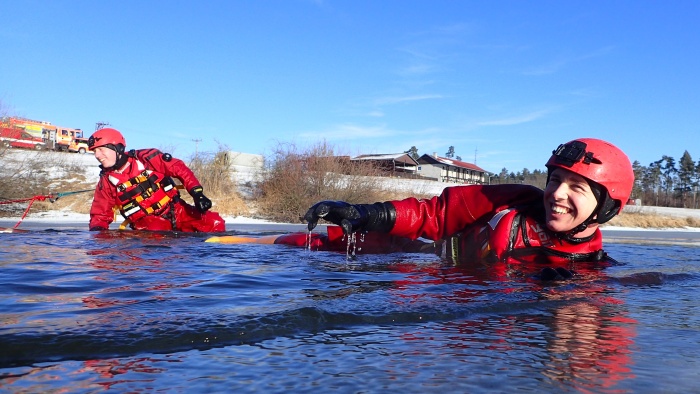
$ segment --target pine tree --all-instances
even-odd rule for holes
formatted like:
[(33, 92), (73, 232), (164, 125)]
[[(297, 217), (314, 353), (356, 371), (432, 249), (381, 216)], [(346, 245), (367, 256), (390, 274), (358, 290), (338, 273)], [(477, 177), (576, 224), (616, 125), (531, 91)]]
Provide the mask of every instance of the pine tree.
[(695, 164), (687, 149), (679, 161), (678, 178), (678, 182), (677, 189), (681, 197), (682, 204), (683, 208), (687, 207), (686, 200), (688, 193), (692, 190), (695, 185), (696, 172), (695, 169)]
[(417, 146), (411, 146), (411, 148), (407, 151), (405, 153), (409, 154), (410, 157), (417, 161), (419, 158), (418, 149), (415, 147)]

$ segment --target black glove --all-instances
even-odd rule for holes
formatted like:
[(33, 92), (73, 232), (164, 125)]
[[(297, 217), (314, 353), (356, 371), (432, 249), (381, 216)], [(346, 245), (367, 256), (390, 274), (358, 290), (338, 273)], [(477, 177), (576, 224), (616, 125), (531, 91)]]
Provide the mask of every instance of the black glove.
[(100, 226), (94, 226), (89, 228), (90, 231), (103, 231), (107, 230), (107, 228)]
[(200, 185), (192, 188), (189, 192), (193, 198), (195, 206), (200, 212), (204, 213), (212, 207), (212, 203), (210, 199), (206, 197), (203, 193), (203, 189)]
[(313, 230), (316, 226), (319, 219), (323, 219), (342, 227), (344, 233), (348, 234), (359, 231), (369, 231), (388, 232), (393, 228), (396, 218), (396, 212), (394, 206), (390, 203), (386, 202), (384, 203), (364, 204), (353, 205), (342, 201), (322, 201), (311, 207), (304, 216), (304, 220), (308, 223), (308, 227), (309, 231)]

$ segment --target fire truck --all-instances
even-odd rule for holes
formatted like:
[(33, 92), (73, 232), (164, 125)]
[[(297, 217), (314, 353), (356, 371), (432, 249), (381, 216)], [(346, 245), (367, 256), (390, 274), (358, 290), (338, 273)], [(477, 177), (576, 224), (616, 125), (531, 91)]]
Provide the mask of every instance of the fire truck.
[(46, 144), (43, 139), (43, 138), (32, 135), (22, 129), (16, 128), (0, 127), (0, 145), (4, 148), (23, 148), (41, 150), (46, 148)]
[(20, 129), (25, 132), (34, 137), (40, 138), (48, 149), (63, 151), (67, 150), (75, 138), (83, 138), (83, 133), (81, 129), (70, 128), (57, 126), (45, 121), (38, 121), (24, 118), (14, 117), (3, 119), (4, 127)]

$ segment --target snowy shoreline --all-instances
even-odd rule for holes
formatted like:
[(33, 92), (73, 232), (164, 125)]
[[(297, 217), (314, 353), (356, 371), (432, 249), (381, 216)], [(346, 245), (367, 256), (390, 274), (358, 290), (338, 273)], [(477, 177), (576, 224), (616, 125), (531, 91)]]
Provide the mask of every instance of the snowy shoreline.
[[(19, 224), (18, 229), (37, 229), (56, 228), (87, 229), (89, 218), (89, 214), (80, 214), (67, 210), (52, 210), (44, 212), (32, 212)], [(70, 162), (86, 169), (86, 177), (91, 181), (97, 182), (99, 169), (93, 155), (65, 154), (54, 152), (41, 152), (13, 150), (7, 152), (5, 159), (12, 159), (21, 162), (29, 157), (34, 157), (41, 154), (51, 156), (53, 160)], [(301, 223), (282, 223), (247, 217), (237, 217), (222, 215), (226, 222), (227, 231), (244, 231), (252, 229), (259, 231), (304, 231), (305, 225)], [(634, 234), (639, 238), (649, 238), (666, 237), (670, 234), (686, 233), (686, 237), (694, 239), (700, 234), (700, 228), (691, 227), (675, 228), (645, 228), (612, 226), (608, 224), (601, 227), (606, 239), (615, 238), (614, 234)], [(623, 212), (649, 214), (671, 217), (685, 217), (700, 218), (700, 209), (691, 209), (627, 205)], [(413, 181), (391, 179), (395, 186), (403, 189), (420, 190), (424, 193), (439, 194), (449, 184), (425, 181), (421, 183)], [(13, 228), (20, 220), (20, 216), (14, 217), (0, 218), (0, 227)], [(109, 227), (116, 230), (121, 222), (120, 218)]]
[[(687, 246), (700, 246), (700, 228), (639, 228), (623, 227), (604, 225), (601, 229), (606, 244), (622, 243), (633, 244), (649, 244)], [(57, 210), (32, 214), (20, 222), (18, 229), (36, 231), (49, 230), (56, 230), (87, 231), (89, 215)], [(226, 221), (226, 232), (253, 234), (298, 232), (306, 230), (306, 225), (302, 223), (282, 223), (246, 217), (223, 216)], [(20, 217), (0, 219), (0, 228), (14, 228), (20, 219)], [(320, 224), (313, 232), (325, 232), (326, 225)], [(117, 230), (121, 221), (110, 224), (110, 229)]]
[[(67, 211), (55, 210), (45, 212), (31, 213), (21, 221), (22, 223), (43, 224), (48, 225), (66, 223), (84, 223), (86, 227), (89, 220), (89, 214), (83, 214)], [(282, 225), (303, 227), (304, 223), (285, 223), (240, 216), (235, 217), (222, 215), (227, 225), (242, 224), (270, 225), (277, 226)], [(613, 231), (635, 231), (644, 232), (675, 231), (700, 232), (700, 228), (691, 227), (673, 228), (648, 228), (626, 227), (605, 225), (600, 228), (603, 232)], [(7, 222), (16, 224), (20, 220), (20, 216), (14, 217), (0, 218), (0, 225), (6, 227)], [(112, 224), (118, 225), (119, 221)]]

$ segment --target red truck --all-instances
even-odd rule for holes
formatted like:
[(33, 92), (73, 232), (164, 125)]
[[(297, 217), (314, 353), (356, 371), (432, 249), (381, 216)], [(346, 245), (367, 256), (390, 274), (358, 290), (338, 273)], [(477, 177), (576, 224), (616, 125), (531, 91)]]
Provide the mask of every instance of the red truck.
[(24, 148), (40, 150), (47, 148), (46, 144), (42, 138), (32, 135), (21, 129), (12, 127), (13, 128), (0, 127), (0, 146), (7, 148)]
[(1, 127), (7, 127), (16, 129), (20, 129), (32, 136), (36, 138), (42, 139), (45, 144), (45, 148), (58, 151), (63, 151), (67, 150), (75, 138), (83, 138), (82, 130), (78, 129), (59, 126), (54, 125), (46, 121), (40, 121), (18, 117), (7, 117), (0, 120)]

